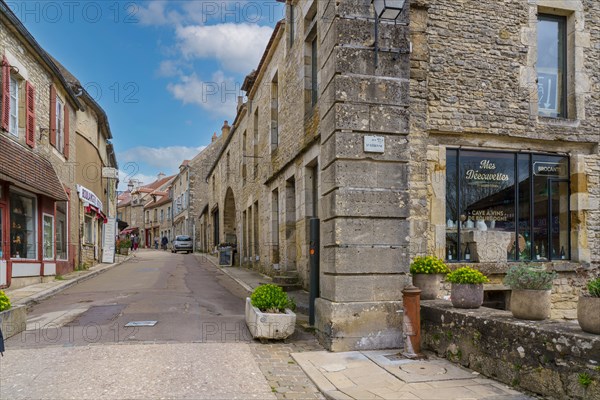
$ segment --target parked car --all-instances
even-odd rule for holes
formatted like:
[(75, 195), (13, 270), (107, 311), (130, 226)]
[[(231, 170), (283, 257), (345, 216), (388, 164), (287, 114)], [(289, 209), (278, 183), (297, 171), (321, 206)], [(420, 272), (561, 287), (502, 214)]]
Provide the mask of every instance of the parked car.
[(185, 235), (178, 235), (173, 242), (172, 250), (172, 254), (180, 251), (184, 251), (188, 253), (192, 253), (193, 249), (192, 237)]

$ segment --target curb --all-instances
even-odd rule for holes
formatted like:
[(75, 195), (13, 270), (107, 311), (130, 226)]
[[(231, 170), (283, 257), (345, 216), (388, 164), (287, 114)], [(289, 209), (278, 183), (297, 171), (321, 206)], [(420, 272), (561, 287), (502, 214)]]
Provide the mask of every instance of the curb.
[(29, 296), (15, 303), (15, 305), (23, 305), (27, 307), (44, 300), (60, 292), (103, 273), (125, 262), (130, 260), (133, 256), (128, 256), (121, 261), (114, 263), (88, 273), (66, 281), (62, 284)]
[(220, 271), (232, 279), (237, 283), (245, 290), (250, 294), (253, 292), (253, 289), (247, 284), (238, 278), (236, 277), (224, 268), (220, 267), (211, 257), (207, 257), (203, 254), (199, 254), (195, 253), (194, 254), (197, 258), (202, 256), (212, 264)]

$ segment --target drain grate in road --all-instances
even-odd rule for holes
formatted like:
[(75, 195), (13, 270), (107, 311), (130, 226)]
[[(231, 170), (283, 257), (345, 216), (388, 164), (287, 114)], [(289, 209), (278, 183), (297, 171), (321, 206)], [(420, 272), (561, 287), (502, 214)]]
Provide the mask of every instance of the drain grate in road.
[(156, 325), (157, 321), (131, 321), (124, 326), (127, 327), (138, 327), (147, 326), (152, 327)]

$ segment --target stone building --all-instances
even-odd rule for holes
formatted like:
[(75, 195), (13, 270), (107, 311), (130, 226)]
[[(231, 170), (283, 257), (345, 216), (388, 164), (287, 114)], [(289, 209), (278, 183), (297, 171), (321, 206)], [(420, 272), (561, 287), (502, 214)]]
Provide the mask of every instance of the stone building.
[(511, 292), (500, 282), (509, 265), (528, 260), (559, 272), (553, 296), (553, 318), (573, 318), (575, 297), (580, 293), (584, 278), (600, 272), (600, 170), (598, 149), (600, 140), (600, 29), (600, 3), (592, 0), (480, 2), (458, 5), (452, 0), (408, 0), (396, 21), (375, 18), (371, 1), (349, 0), (335, 2), (287, 1), (287, 19), (277, 24), (257, 69), (247, 76), (242, 89), (248, 94), (206, 177), (207, 202), (194, 208), (203, 222), (200, 235), (209, 249), (221, 242), (237, 242), (240, 263), (273, 275), (296, 275), (305, 288), (309, 286), (308, 223), (313, 216), (321, 219), (320, 295), (316, 303), (316, 331), (329, 350), (396, 348), (402, 344), (402, 289), (410, 282), (409, 264), (416, 255), (434, 254), (448, 261), (453, 268), (467, 264), (488, 273), (493, 282), (486, 286), (486, 301), (505, 307)]
[(173, 204), (172, 213), (173, 236), (180, 235), (192, 235), (193, 226), (192, 225), (192, 220), (189, 219), (189, 197), (190, 181), (189, 160), (184, 160), (179, 168), (179, 173), (174, 178), (171, 187)]

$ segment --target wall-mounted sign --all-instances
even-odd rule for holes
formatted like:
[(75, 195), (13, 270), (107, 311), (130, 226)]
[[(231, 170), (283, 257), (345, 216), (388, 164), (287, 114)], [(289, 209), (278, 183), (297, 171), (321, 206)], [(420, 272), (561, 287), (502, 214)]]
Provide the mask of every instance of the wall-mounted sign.
[(118, 179), (118, 170), (115, 168), (107, 167), (103, 167), (102, 170), (102, 176), (105, 178)]
[(95, 207), (100, 211), (104, 210), (102, 202), (95, 193), (88, 189), (80, 185), (77, 185), (77, 191), (81, 200)]
[(385, 137), (381, 136), (364, 136), (364, 152), (384, 153), (385, 149)]
[(535, 175), (540, 176), (549, 176), (566, 177), (567, 173), (566, 172), (566, 166), (563, 164), (551, 162), (534, 162), (533, 167), (533, 171)]
[(509, 175), (505, 173), (497, 171), (495, 163), (488, 159), (484, 159), (480, 161), (478, 169), (470, 169), (466, 171), (465, 177), (467, 180), (480, 181), (489, 181), (502, 182), (509, 181), (510, 179)]

